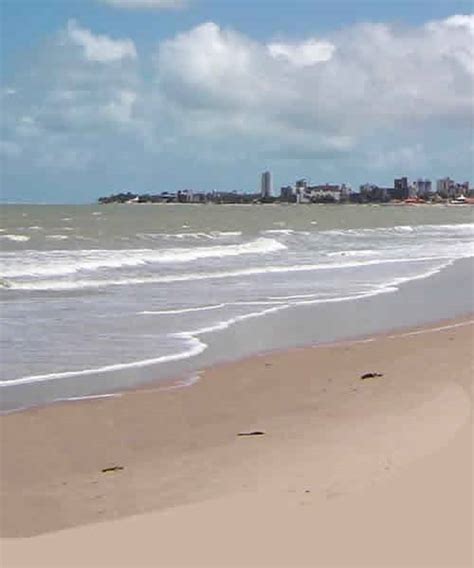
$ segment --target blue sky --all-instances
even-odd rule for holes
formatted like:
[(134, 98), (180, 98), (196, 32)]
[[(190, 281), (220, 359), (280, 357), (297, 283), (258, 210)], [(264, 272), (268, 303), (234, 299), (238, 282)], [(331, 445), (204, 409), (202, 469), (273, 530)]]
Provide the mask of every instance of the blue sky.
[(474, 68), (474, 25), (472, 2), (451, 0), (371, 0), (0, 0), (2, 25), (1, 54), (2, 121), (0, 139), (2, 158), (2, 199), (12, 201), (55, 202), (88, 202), (103, 194), (122, 190), (157, 191), (185, 188), (255, 190), (261, 170), (271, 168), (277, 186), (291, 183), (301, 175), (316, 181), (389, 184), (395, 175), (473, 179), (472, 101)]

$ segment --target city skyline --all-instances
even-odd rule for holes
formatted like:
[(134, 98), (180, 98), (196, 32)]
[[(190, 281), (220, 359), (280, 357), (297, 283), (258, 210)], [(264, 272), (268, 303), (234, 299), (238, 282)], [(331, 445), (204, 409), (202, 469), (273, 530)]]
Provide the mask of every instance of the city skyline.
[(68, 3), (57, 0), (2, 1), (1, 91), (2, 119), (0, 138), (2, 202), (93, 202), (99, 194), (129, 188), (135, 191), (159, 191), (171, 188), (261, 191), (256, 177), (264, 170), (272, 172), (274, 189), (302, 177), (333, 183), (347, 182), (355, 189), (367, 182), (387, 187), (396, 177), (473, 180), (473, 130), (474, 22), (471, 3), (463, 0), (448, 2), (349, 2), (321, 0), (273, 3), (271, 10), (265, 2), (219, 2), (215, 0), (72, 0)]
[(251, 192), (232, 190), (222, 191), (216, 190), (196, 191), (192, 188), (181, 189), (169, 191), (136, 193), (129, 190), (125, 190), (98, 197), (97, 201), (102, 204), (119, 203), (125, 204), (144, 203), (191, 203), (198, 204), (215, 203), (220, 204), (303, 203), (367, 203), (371, 202), (386, 203), (437, 203), (474, 204), (474, 189), (470, 187), (469, 181), (460, 182), (452, 179), (448, 176), (437, 180), (433, 183), (428, 178), (419, 178), (411, 181), (405, 176), (394, 179), (390, 187), (369, 183), (364, 184), (354, 191), (349, 183), (331, 184), (327, 183), (311, 184), (308, 178), (299, 179), (289, 185), (281, 186), (279, 192), (274, 192), (272, 172), (267, 170), (260, 174), (260, 190)]

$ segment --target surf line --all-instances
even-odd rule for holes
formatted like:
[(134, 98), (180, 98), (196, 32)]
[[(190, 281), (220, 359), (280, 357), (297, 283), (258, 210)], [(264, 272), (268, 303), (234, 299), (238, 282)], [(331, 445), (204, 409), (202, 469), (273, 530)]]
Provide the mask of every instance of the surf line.
[(28, 376), (15, 379), (0, 381), (0, 388), (47, 381), (97, 374), (107, 373), (111, 371), (120, 371), (133, 368), (137, 368), (189, 358), (196, 356), (203, 352), (208, 346), (197, 338), (190, 335), (180, 334), (175, 335), (180, 335), (193, 342), (194, 346), (187, 351), (180, 353), (168, 355), (164, 355), (160, 357), (125, 363), (108, 365), (96, 368), (45, 374)]

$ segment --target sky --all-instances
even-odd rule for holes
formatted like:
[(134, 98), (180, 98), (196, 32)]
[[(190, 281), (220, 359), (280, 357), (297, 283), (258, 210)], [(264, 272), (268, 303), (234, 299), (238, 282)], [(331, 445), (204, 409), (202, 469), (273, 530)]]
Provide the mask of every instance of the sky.
[(0, 0), (0, 166), (1, 198), (4, 202), (79, 203), (94, 202), (99, 196), (122, 191), (153, 193), (182, 189), (258, 191), (261, 171), (272, 170), (275, 189), (306, 176), (313, 183), (347, 183), (356, 188), (366, 181), (389, 187), (398, 176), (437, 178), (449, 176), (459, 181), (474, 181), (473, 152), (474, 6), (472, 1), (449, 0)]

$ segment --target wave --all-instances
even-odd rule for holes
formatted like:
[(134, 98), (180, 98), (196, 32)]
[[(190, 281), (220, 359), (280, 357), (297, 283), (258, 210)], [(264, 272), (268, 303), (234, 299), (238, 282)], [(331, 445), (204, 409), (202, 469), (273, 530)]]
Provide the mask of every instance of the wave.
[(273, 239), (263, 238), (258, 239), (242, 244), (212, 246), (204, 247), (163, 249), (157, 250), (147, 249), (57, 251), (37, 252), (20, 258), (14, 253), (4, 256), (2, 275), (9, 278), (27, 276), (65, 276), (75, 274), (82, 271), (94, 271), (106, 268), (118, 269), (125, 267), (134, 267), (148, 264), (163, 263), (185, 263), (210, 258), (219, 258), (243, 255), (260, 255), (285, 250), (286, 246)]
[(174, 334), (175, 337), (187, 339), (192, 344), (188, 350), (178, 353), (130, 362), (107, 365), (95, 368), (84, 369), (71, 371), (65, 371), (34, 375), (8, 380), (0, 380), (0, 388), (63, 379), (71, 378), (89, 375), (101, 374), (116, 371), (121, 371), (134, 368), (138, 368), (190, 358), (200, 354), (207, 348), (207, 345), (191, 335), (179, 334)]
[(123, 394), (118, 392), (116, 393), (110, 393), (98, 394), (78, 396), (70, 397), (58, 398), (54, 399), (54, 402), (72, 402), (86, 400), (92, 400), (108, 398), (120, 398)]
[(161, 310), (147, 310), (138, 312), (138, 315), (180, 315), (182, 314), (199, 312), (216, 310), (231, 306), (259, 306), (270, 305), (274, 306), (283, 303), (269, 299), (267, 300), (243, 301), (233, 301), (212, 305), (192, 307), (193, 308), (185, 308)]
[(242, 235), (242, 231), (212, 231), (210, 234), (214, 236), (221, 237), (237, 237)]
[(417, 258), (381, 259), (356, 262), (293, 265), (279, 266), (270, 266), (224, 271), (178, 274), (174, 274), (158, 277), (143, 277), (116, 279), (89, 280), (46, 280), (31, 282), (17, 282), (4, 279), (10, 289), (27, 290), (43, 290), (60, 291), (98, 288), (112, 286), (128, 286), (150, 284), (159, 284), (191, 281), (225, 279), (271, 274), (277, 274), (346, 269), (385, 264), (410, 263), (429, 261), (450, 261), (450, 257), (421, 257)]
[[(292, 229), (267, 229), (269, 230), (265, 230), (261, 231), (261, 233), (266, 234), (270, 234), (270, 235), (274, 234), (276, 235), (280, 234), (283, 235), (289, 235), (294, 233), (296, 232)], [(300, 231), (299, 231), (299, 233), (305, 233)]]
[(389, 235), (395, 233), (401, 237), (410, 235), (413, 233), (431, 233), (433, 232), (440, 233), (440, 236), (445, 235), (448, 230), (456, 233), (460, 232), (467, 235), (474, 234), (474, 223), (455, 223), (453, 224), (430, 224), (408, 225), (397, 225), (389, 227), (358, 228), (356, 229), (333, 229), (312, 233), (321, 235), (352, 236), (379, 233)]
[(253, 312), (246, 314), (233, 317), (214, 324), (193, 330), (177, 333), (176, 336), (187, 338), (195, 338), (201, 335), (227, 329), (234, 324), (243, 321), (259, 317), (289, 308), (290, 304), (284, 304), (282, 305), (274, 306), (258, 312)]
[(344, 250), (333, 252), (326, 253), (326, 256), (331, 257), (347, 256), (352, 257), (359, 257), (372, 256), (386, 252), (382, 250), (365, 249), (367, 250)]
[[(293, 234), (297, 237), (306, 236), (291, 244), (291, 237), (285, 238), (285, 244), (267, 235), (242, 243), (167, 248), (125, 249), (109, 250), (99, 249), (5, 252), (2, 256), (3, 265), (1, 287), (22, 290), (68, 290), (101, 288), (111, 286), (122, 286), (250, 276), (264, 274), (347, 268), (393, 262), (412, 262), (466, 257), (474, 254), (471, 249), (474, 223), (431, 225), (405, 225), (383, 228), (369, 228), (306, 232), (289, 229), (270, 229), (260, 233), (280, 233), (284, 236)], [(253, 267), (238, 269), (216, 261), (243, 255), (264, 255), (285, 252), (285, 256), (280, 254), (279, 262), (294, 258), (295, 263), (273, 266), (262, 266), (262, 261), (252, 261)], [(216, 271), (190, 271), (183, 273), (176, 269), (174, 275), (171, 266), (207, 260), (217, 259), (211, 263)], [(240, 236), (238, 231), (212, 231), (208, 233), (192, 233), (207, 238), (224, 238)], [(15, 235), (7, 234), (0, 237), (23, 241), (29, 238), (25, 235)], [(115, 273), (112, 271), (136, 267), (135, 273)], [(156, 265), (167, 265), (164, 275), (157, 273)], [(57, 234), (46, 237), (52, 239), (67, 239), (66, 235)], [(142, 267), (150, 266), (149, 274), (140, 274)], [(370, 241), (360, 241), (360, 237), (370, 237)], [(93, 272), (102, 272), (94, 278)], [(361, 243), (367, 245), (361, 249)]]
[[(234, 324), (243, 321), (263, 316), (293, 307), (305, 306), (309, 305), (346, 302), (351, 301), (369, 298), (374, 296), (396, 292), (399, 286), (409, 281), (427, 278), (436, 274), (453, 262), (448, 262), (426, 271), (421, 274), (408, 277), (399, 277), (374, 287), (372, 290), (358, 293), (325, 298), (319, 297), (314, 297), (307, 300), (308, 295), (293, 296), (293, 298), (300, 298), (295, 302), (273, 302), (272, 307), (259, 311), (241, 315), (235, 316), (208, 326), (189, 331), (182, 332), (175, 335), (187, 338), (195, 338), (201, 335), (227, 329)], [(260, 304), (260, 302), (233, 302), (227, 305), (247, 305)], [(270, 302), (261, 302), (263, 305)]]
[(7, 234), (3, 234), (5, 235), (0, 235), (0, 238), (5, 239), (12, 241), (19, 242), (26, 242), (30, 240), (30, 237), (25, 235)]
[(136, 237), (140, 239), (150, 240), (148, 239), (155, 240), (159, 239), (168, 240), (175, 239), (182, 240), (187, 238), (194, 239), (209, 239), (213, 238), (207, 233), (203, 232), (186, 232), (182, 233), (137, 233)]
[(179, 239), (177, 240), (190, 239), (199, 239), (212, 240), (238, 237), (242, 236), (242, 231), (222, 231), (214, 230), (216, 231), (204, 232), (194, 232), (172, 233), (137, 233), (136, 237), (140, 239), (150, 239), (155, 240), (159, 239), (166, 240)]
[(262, 317), (295, 307), (301, 307), (310, 305), (353, 301), (367, 298), (373, 296), (395, 292), (401, 284), (409, 281), (426, 278), (439, 272), (454, 261), (448, 260), (419, 274), (402, 277), (394, 277), (386, 282), (374, 286), (371, 290), (332, 297), (319, 297), (315, 295), (303, 294), (285, 297), (288, 301), (281, 301), (284, 297), (280, 297), (272, 302), (266, 300), (250, 302), (238, 301), (227, 304), (218, 304), (182, 309), (142, 312), (144, 314), (176, 314), (204, 310), (217, 309), (227, 305), (261, 305), (270, 304), (271, 307), (232, 317), (194, 329), (174, 333), (169, 336), (186, 341), (190, 348), (182, 352), (143, 360), (72, 371), (66, 371), (37, 375), (33, 375), (10, 380), (0, 381), (0, 387), (7, 387), (104, 373), (160, 364), (197, 356), (207, 348), (207, 344), (200, 340), (200, 336), (225, 330), (236, 324), (250, 319)]
[(316, 298), (316, 294), (294, 294), (296, 295), (276, 296), (271, 296), (268, 298), (269, 300), (282, 301), (295, 299), (299, 299)]
[(269, 308), (259, 311), (232, 317), (228, 319), (197, 329), (178, 333), (176, 335), (185, 338), (195, 338), (205, 334), (226, 330), (233, 325), (240, 322), (274, 313), (294, 307), (325, 303), (335, 303), (344, 302), (367, 298), (373, 296), (382, 294), (395, 292), (398, 288), (393, 285), (383, 285), (373, 290), (356, 294), (346, 295), (329, 298), (322, 298), (309, 300), (305, 300), (292, 303), (286, 303), (280, 302), (275, 305), (275, 303)]
[(224, 307), (229, 304), (222, 303), (220, 304), (188, 308), (177, 309), (161, 310), (156, 311), (150, 310), (142, 311), (138, 313), (141, 315), (176, 315), (185, 313), (189, 313), (202, 311), (206, 311), (219, 309)]
[[(207, 344), (200, 340), (199, 336), (227, 329), (236, 323), (278, 312), (289, 308), (292, 304), (280, 304), (266, 309), (237, 316), (203, 327), (191, 330), (174, 333), (172, 337), (183, 339), (191, 345), (189, 349), (180, 353), (125, 363), (106, 365), (100, 367), (27, 376), (9, 380), (0, 380), (0, 388), (44, 382), (120, 371), (135, 368), (156, 365), (196, 356), (200, 354), (207, 348)], [(121, 394), (107, 393), (100, 395), (88, 395), (76, 397), (69, 397), (55, 400), (67, 401), (113, 397)], [(199, 375), (194, 375), (188, 378), (190, 379), (167, 388), (178, 388), (191, 385), (199, 379)], [(357, 296), (333, 299), (335, 301), (346, 301)]]
[(281, 302), (269, 299), (270, 300), (266, 300), (244, 301), (237, 301), (229, 303), (228, 305), (238, 306), (242, 306), (263, 305), (276, 305), (284, 303), (282, 302)]

